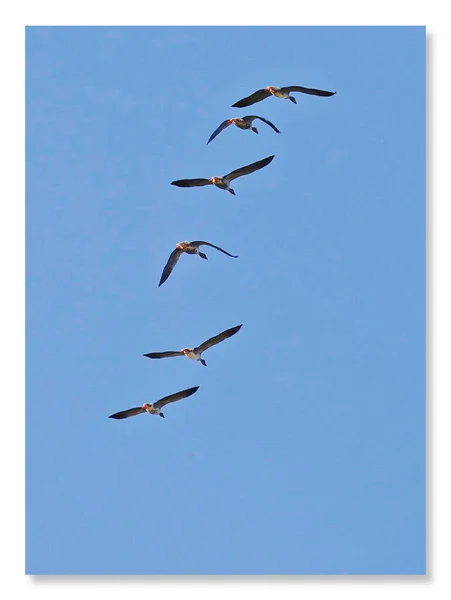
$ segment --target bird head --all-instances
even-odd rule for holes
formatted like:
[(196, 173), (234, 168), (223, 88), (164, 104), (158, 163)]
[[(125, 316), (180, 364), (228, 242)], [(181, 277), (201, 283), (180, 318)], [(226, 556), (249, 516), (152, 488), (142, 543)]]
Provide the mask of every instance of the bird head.
[(178, 249), (184, 250), (184, 248), (190, 243), (187, 241), (182, 241), (177, 244), (176, 247)]
[(222, 178), (214, 176), (216, 177), (211, 177), (209, 180), (209, 182), (213, 184), (217, 184), (217, 183), (221, 182), (221, 179)]
[(185, 348), (181, 350), (180, 353), (185, 355), (193, 350), (189, 348)]

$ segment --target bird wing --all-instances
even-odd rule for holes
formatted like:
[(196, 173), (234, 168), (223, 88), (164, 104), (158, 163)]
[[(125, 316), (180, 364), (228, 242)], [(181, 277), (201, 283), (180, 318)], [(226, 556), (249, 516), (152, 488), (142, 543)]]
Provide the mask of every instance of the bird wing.
[(228, 174), (222, 178), (228, 180), (226, 181), (231, 181), (241, 176), (249, 174), (266, 166), (274, 159), (274, 154), (268, 157), (261, 160), (240, 168), (235, 170)]
[(331, 92), (322, 90), (307, 88), (299, 86), (290, 86), (281, 88), (281, 91), (289, 93), (294, 91), (296, 92), (300, 92), (311, 95), (322, 96), (326, 96), (326, 97), (334, 95), (337, 92)]
[(262, 121), (271, 127), (275, 132), (280, 133), (280, 132), (275, 126), (275, 125), (268, 120), (262, 117), (258, 116), (246, 116), (248, 117), (244, 117), (243, 120), (246, 121), (252, 122), (254, 119), (258, 119)]
[(177, 247), (171, 254), (164, 268), (160, 279), (159, 286), (161, 286), (168, 278), (179, 259), (183, 251)]
[(194, 387), (190, 388), (165, 397), (159, 400), (153, 404), (154, 407), (159, 409), (169, 403), (174, 402), (192, 395), (199, 389), (199, 385)]
[(202, 353), (209, 348), (236, 334), (240, 329), (243, 325), (239, 325), (224, 331), (221, 333), (209, 339), (201, 344), (201, 345), (194, 349), (194, 352)]
[(182, 352), (181, 354), (180, 351), (169, 351), (165, 352), (159, 352), (144, 354), (143, 356), (153, 359), (159, 359), (163, 358), (170, 357), (182, 356)]
[(210, 185), (212, 183), (208, 180), (210, 179), (200, 178), (196, 178), (198, 179), (184, 179), (178, 180), (171, 182), (171, 185), (174, 185), (180, 187), (190, 187)]
[(265, 89), (260, 89), (255, 92), (249, 96), (240, 100), (231, 106), (234, 107), (240, 108), (249, 106), (255, 103), (263, 100), (271, 95), (271, 93)]
[(228, 119), (224, 121), (223, 121), (219, 127), (212, 133), (207, 143), (207, 145), (222, 131), (230, 125), (231, 125), (231, 121)]
[(194, 241), (189, 243), (197, 247), (198, 247), (202, 245), (206, 245), (214, 248), (231, 257), (236, 258), (239, 256), (237, 255), (233, 255), (229, 253), (223, 249), (217, 246), (205, 241)]
[(118, 412), (109, 416), (109, 418), (118, 419), (123, 419), (140, 414), (147, 412), (145, 411), (147, 410), (142, 407), (136, 407), (124, 411)]

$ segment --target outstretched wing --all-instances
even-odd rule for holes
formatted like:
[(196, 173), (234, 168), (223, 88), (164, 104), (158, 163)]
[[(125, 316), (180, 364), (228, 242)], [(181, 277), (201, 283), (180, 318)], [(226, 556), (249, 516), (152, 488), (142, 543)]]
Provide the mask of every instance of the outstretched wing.
[(123, 419), (140, 414), (144, 413), (147, 411), (142, 407), (135, 407), (137, 408), (132, 408), (124, 411), (118, 412), (109, 416), (108, 418), (119, 419)]
[(160, 409), (164, 406), (169, 403), (174, 402), (192, 395), (199, 389), (199, 385), (194, 387), (190, 388), (165, 397), (159, 400), (153, 404), (154, 407)]
[(224, 331), (221, 333), (209, 339), (201, 344), (201, 345), (194, 349), (194, 352), (199, 353), (203, 352), (212, 346), (213, 346), (234, 335), (239, 331), (242, 326), (243, 325), (239, 325)]
[(142, 355), (144, 356), (153, 359), (159, 359), (169, 357), (184, 356), (182, 355), (184, 354), (179, 351), (169, 351), (165, 352), (161, 352), (149, 353)]
[(232, 107), (242, 108), (246, 107), (263, 100), (271, 95), (271, 93), (265, 89), (260, 89), (255, 92), (248, 97), (244, 98), (232, 105)]
[(168, 278), (179, 259), (182, 253), (182, 249), (176, 248), (171, 254), (164, 268), (160, 279), (159, 286), (161, 286)]
[(233, 122), (232, 121), (228, 119), (224, 121), (223, 121), (219, 127), (212, 133), (207, 143), (207, 145), (221, 132), (231, 124)]
[(289, 86), (287, 87), (282, 87), (280, 91), (289, 93), (292, 92), (300, 92), (311, 95), (322, 96), (328, 97), (333, 95), (337, 92), (331, 92), (322, 90), (307, 88), (300, 86)]
[(199, 178), (195, 179), (184, 179), (178, 180), (171, 182), (171, 185), (174, 185), (180, 187), (192, 187), (209, 185), (212, 183), (207, 179), (202, 178)]
[(222, 177), (228, 181), (231, 181), (241, 176), (249, 174), (266, 166), (272, 161), (275, 155), (272, 155), (268, 157), (261, 160), (240, 168), (235, 170), (228, 174)]
[(233, 255), (229, 253), (223, 249), (217, 246), (205, 241), (194, 241), (189, 243), (197, 247), (198, 247), (202, 245), (206, 245), (214, 248), (231, 257), (236, 258), (239, 256), (237, 255)]
[(258, 116), (251, 115), (243, 118), (244, 121), (251, 122), (251, 124), (253, 120), (258, 119), (262, 121), (271, 127), (275, 132), (280, 133), (280, 132), (275, 126), (275, 125), (268, 120), (262, 117)]

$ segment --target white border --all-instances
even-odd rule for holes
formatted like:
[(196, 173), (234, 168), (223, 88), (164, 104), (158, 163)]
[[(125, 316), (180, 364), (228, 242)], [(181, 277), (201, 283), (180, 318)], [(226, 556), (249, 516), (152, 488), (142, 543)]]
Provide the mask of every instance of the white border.
[[(228, 598), (231, 594), (262, 597), (298, 598), (301, 593), (308, 598), (327, 598), (332, 594), (338, 600), (394, 598), (406, 594), (411, 600), (426, 597), (430, 600), (451, 597), (450, 450), (450, 324), (451, 296), (449, 287), (451, 222), (450, 215), (451, 194), (449, 178), (451, 153), (450, 104), (450, 12), (446, 2), (435, 0), (419, 4), (396, 0), (380, 0), (374, 4), (348, 0), (301, 3), (296, 10), (293, 1), (279, 1), (275, 4), (226, 2), (222, 5), (189, 1), (165, 5), (132, 1), (118, 3), (80, 0), (72, 5), (67, 2), (43, 0), (36, 2), (18, 0), (0, 7), (2, 88), (1, 135), (2, 174), (0, 255), (2, 280), (1, 341), (0, 347), (2, 420), (0, 446), (2, 483), (0, 520), (0, 590), (7, 599), (35, 597), (46, 599), (96, 598), (105, 593), (113, 600), (126, 594), (138, 598), (166, 598), (173, 594), (199, 599)], [(203, 25), (223, 24), (250, 25), (426, 25), (428, 33), (428, 224), (428, 575), (424, 577), (335, 577), (157, 577), (25, 577), (24, 571), (24, 336), (24, 25)]]

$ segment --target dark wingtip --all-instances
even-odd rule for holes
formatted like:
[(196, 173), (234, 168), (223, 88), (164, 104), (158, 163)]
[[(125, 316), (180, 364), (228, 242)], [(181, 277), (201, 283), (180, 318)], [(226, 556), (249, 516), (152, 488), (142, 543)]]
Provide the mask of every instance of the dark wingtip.
[(200, 386), (195, 386), (193, 387), (188, 389), (188, 390), (190, 393), (190, 395), (194, 394), (198, 390)]

